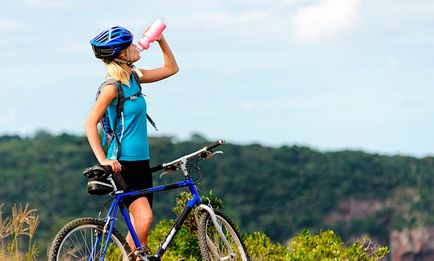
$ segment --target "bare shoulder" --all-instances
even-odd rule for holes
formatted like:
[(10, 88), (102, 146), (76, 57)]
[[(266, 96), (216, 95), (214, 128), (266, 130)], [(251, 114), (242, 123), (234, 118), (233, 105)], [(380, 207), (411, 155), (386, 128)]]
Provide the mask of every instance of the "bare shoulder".
[(106, 98), (110, 98), (113, 99), (117, 97), (117, 95), (116, 86), (113, 84), (106, 84), (102, 89), (100, 94), (100, 98), (102, 96)]
[(106, 84), (102, 89), (100, 94), (97, 99), (97, 103), (102, 104), (108, 105), (113, 100), (117, 97), (117, 95), (116, 86), (113, 84)]

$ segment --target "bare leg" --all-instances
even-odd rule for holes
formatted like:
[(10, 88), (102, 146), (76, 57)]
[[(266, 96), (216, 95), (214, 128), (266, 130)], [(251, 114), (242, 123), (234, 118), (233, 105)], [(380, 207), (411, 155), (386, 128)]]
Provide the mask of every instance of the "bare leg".
[[(148, 236), (153, 219), (152, 210), (146, 197), (142, 197), (137, 199), (129, 206), (130, 216), (132, 216), (131, 220), (135, 231), (141, 244), (144, 246), (148, 245)], [(129, 232), (126, 238), (128, 244), (133, 252), (135, 251), (136, 247), (133, 240)]]

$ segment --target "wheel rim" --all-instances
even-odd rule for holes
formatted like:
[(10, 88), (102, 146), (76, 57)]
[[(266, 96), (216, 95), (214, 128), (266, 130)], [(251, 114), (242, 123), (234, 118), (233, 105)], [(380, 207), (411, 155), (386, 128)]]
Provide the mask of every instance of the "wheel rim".
[(222, 230), (232, 249), (228, 249), (224, 241), (220, 235), (217, 231), (210, 217), (207, 219), (206, 232), (207, 230), (206, 238), (207, 244), (210, 251), (210, 256), (211, 260), (248, 260), (245, 253), (241, 242), (235, 230), (231, 226), (228, 222), (219, 216), (216, 216), (218, 223)]
[[(102, 231), (101, 227), (93, 224), (86, 224), (77, 227), (70, 231), (65, 237), (60, 245), (56, 260), (63, 261), (73, 261), (100, 260), (105, 245), (107, 241), (107, 237)], [(128, 254), (125, 250), (120, 240), (112, 234), (104, 260), (109, 261), (119, 261), (128, 260)], [(96, 250), (91, 257), (93, 247), (98, 239), (98, 234), (100, 238), (98, 246), (96, 246)]]

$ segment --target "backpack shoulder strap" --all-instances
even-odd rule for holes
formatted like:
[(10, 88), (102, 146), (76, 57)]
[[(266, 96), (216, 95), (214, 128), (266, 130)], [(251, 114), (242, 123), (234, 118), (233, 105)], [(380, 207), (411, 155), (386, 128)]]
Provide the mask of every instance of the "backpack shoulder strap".
[(117, 135), (117, 131), (118, 123), (122, 115), (124, 108), (124, 104), (125, 100), (124, 93), (121, 86), (120, 81), (116, 81), (115, 85), (116, 87), (117, 94), (116, 113), (116, 117), (114, 123), (113, 133), (116, 140), (118, 144), (117, 151), (117, 159), (119, 160), (121, 153), (121, 141)]
[[(106, 139), (106, 135), (110, 135), (111, 136), (108, 141), (109, 145), (112, 141), (113, 137), (115, 138), (118, 144), (118, 152), (117, 150), (118, 160), (120, 156), (121, 144), (121, 143), (116, 131), (117, 129), (118, 122), (121, 117), (123, 111), (125, 99), (123, 90), (119, 81), (113, 78), (108, 78), (99, 86), (97, 94), (97, 99), (100, 94), (103, 88), (107, 85), (112, 84), (115, 86), (117, 94), (116, 111), (116, 117), (114, 122), (114, 126), (113, 130), (109, 130), (110, 133), (106, 133), (107, 129), (110, 129), (108, 120), (106, 119), (104, 124), (108, 126), (104, 126), (104, 135), (103, 144), (105, 143)], [(106, 114), (107, 116), (107, 111)]]
[(141, 83), (140, 82), (140, 78), (137, 74), (135, 70), (132, 70), (132, 74), (134, 78), (138, 84), (140, 92), (142, 91)]
[(117, 115), (115, 121), (115, 128), (114, 132), (116, 129), (117, 121), (120, 117), (123, 111), (123, 107), (125, 100), (123, 89), (122, 89), (120, 81), (117, 80), (113, 78), (107, 78), (100, 86), (98, 90), (97, 97), (99, 96), (103, 88), (107, 85), (112, 84), (115, 86), (117, 94), (117, 98), (116, 109)]
[[(97, 99), (100, 94), (103, 88), (107, 85), (112, 84), (115, 86), (117, 93), (117, 99), (118, 97), (117, 104), (117, 108), (119, 103), (123, 103), (124, 101), (124, 93), (121, 86), (120, 81), (117, 80), (113, 78), (107, 78), (100, 86), (98, 89), (97, 95)], [(121, 109), (123, 109), (122, 107)]]
[(115, 85), (116, 89), (121, 89), (120, 86), (120, 82), (113, 78), (107, 78), (99, 87), (97, 93), (96, 98), (98, 98), (102, 91), (105, 86), (111, 84)]

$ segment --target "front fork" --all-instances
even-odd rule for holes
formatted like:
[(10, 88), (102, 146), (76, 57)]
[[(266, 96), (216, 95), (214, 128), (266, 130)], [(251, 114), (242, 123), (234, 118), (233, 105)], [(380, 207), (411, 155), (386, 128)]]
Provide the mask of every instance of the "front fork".
[[(218, 222), (214, 211), (212, 207), (207, 205), (201, 204), (196, 207), (194, 214), (195, 219), (198, 229), (200, 226), (200, 211), (204, 211), (208, 212), (214, 225), (214, 226), (219, 234), (225, 245), (230, 251), (232, 254), (232, 248), (222, 230), (221, 226)], [(212, 251), (217, 251), (214, 249), (209, 249)], [(216, 257), (217, 255), (218, 257), (218, 253), (214, 253)]]

